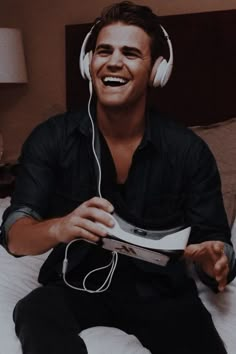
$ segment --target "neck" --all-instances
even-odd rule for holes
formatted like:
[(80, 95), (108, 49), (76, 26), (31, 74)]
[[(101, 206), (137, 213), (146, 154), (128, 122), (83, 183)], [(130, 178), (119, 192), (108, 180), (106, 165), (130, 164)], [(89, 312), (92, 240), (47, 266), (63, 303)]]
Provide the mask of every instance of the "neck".
[(130, 108), (125, 107), (121, 109), (104, 107), (98, 103), (97, 106), (97, 120), (99, 128), (105, 137), (109, 139), (118, 140), (127, 140), (132, 139), (143, 136), (144, 131), (145, 127), (145, 106), (142, 107)]

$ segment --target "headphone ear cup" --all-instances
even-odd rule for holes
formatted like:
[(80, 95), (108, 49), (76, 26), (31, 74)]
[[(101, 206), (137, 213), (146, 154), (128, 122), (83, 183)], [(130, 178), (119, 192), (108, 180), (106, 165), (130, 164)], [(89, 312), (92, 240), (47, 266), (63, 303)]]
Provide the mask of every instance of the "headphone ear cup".
[(150, 78), (150, 82), (151, 86), (155, 87), (162, 86), (163, 77), (165, 76), (167, 66), (168, 66), (166, 59), (162, 58), (164, 57), (159, 57), (155, 62), (153, 66), (153, 67)]
[(163, 60), (159, 60), (160, 58), (157, 59), (158, 63), (156, 61), (155, 63), (150, 77), (151, 85), (154, 87), (158, 87), (158, 86), (162, 87), (165, 86), (169, 79), (170, 78), (173, 66), (173, 64), (166, 61), (166, 59), (161, 58)]
[(173, 66), (171, 63), (167, 62), (165, 69), (163, 73), (161, 84), (161, 87), (165, 86), (169, 79), (171, 75)]
[(92, 54), (91, 50), (90, 52), (89, 52), (84, 56), (83, 61), (81, 73), (83, 77), (84, 78), (88, 78), (86, 79), (91, 80), (90, 67), (90, 65)]
[(161, 56), (157, 58), (152, 68), (151, 74), (150, 76), (149, 85), (152, 86), (157, 87), (153, 85), (155, 84), (154, 83), (156, 79), (155, 79), (157, 75), (158, 69), (160, 65), (164, 58)]

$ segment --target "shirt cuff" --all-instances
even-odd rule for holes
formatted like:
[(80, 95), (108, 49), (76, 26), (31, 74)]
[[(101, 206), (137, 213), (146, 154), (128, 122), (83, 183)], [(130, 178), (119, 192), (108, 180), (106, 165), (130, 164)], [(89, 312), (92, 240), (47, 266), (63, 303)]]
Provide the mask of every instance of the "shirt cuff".
[(9, 214), (7, 218), (1, 227), (2, 239), (2, 244), (4, 247), (8, 252), (9, 253), (11, 253), (8, 248), (8, 233), (11, 227), (15, 222), (21, 218), (26, 217), (30, 217), (36, 220), (41, 221), (42, 219), (42, 217), (36, 212), (32, 209), (28, 207), (21, 207)]

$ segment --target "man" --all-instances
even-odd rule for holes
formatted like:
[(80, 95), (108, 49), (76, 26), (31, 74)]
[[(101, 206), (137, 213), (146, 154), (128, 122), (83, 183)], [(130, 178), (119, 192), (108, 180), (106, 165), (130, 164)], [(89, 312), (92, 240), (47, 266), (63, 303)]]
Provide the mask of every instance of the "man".
[[(51, 118), (35, 129), (24, 145), (20, 160), (21, 165), (11, 206), (5, 213), (2, 229), (2, 243), (14, 256), (39, 254), (54, 248), (41, 270), (39, 278), (43, 286), (35, 290), (17, 304), (14, 313), (17, 335), (21, 341), (24, 354), (71, 354), (86, 353), (86, 346), (77, 333), (86, 328), (98, 325), (117, 327), (135, 335), (154, 354), (187, 353), (196, 354), (209, 353), (222, 354), (227, 352), (213, 324), (211, 317), (199, 299), (194, 281), (187, 275), (186, 258), (195, 262), (199, 274), (204, 281), (216, 291), (222, 291), (234, 275), (234, 254), (230, 240), (230, 233), (222, 201), (219, 176), (213, 156), (203, 141), (187, 129), (178, 126), (147, 107), (148, 88), (152, 79), (152, 69), (163, 39), (158, 19), (149, 8), (128, 2), (113, 5), (104, 11), (92, 31), (87, 50), (92, 49), (89, 66), (95, 97), (92, 114), (99, 140), (100, 160), (102, 174), (101, 187), (101, 196), (97, 197), (97, 168), (91, 145), (91, 124), (86, 110), (76, 114), (66, 114)], [(67, 280), (80, 290), (71, 289), (63, 280), (61, 272), (66, 245), (77, 238), (98, 243), (108, 235), (102, 225), (113, 227), (111, 214), (114, 210), (125, 219), (141, 228), (170, 228), (182, 225), (191, 225), (192, 229), (188, 246), (185, 251), (185, 257), (171, 260), (166, 267), (157, 266), (120, 255), (110, 287), (104, 292), (97, 291), (107, 278), (107, 272), (92, 273), (86, 287), (90, 291), (83, 291), (82, 284), (88, 272), (108, 264), (112, 254), (94, 244), (83, 241), (73, 243), (68, 258)]]

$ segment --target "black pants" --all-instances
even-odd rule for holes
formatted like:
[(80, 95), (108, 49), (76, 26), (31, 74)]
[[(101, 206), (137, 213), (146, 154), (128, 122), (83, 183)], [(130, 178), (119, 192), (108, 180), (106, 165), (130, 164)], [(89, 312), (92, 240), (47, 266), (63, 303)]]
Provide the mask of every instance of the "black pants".
[(22, 344), (23, 354), (86, 354), (87, 352), (85, 344), (78, 334), (82, 330), (94, 326), (109, 326), (116, 327), (129, 333), (136, 335), (143, 345), (150, 350), (152, 354), (227, 354), (224, 346), (213, 324), (211, 316), (198, 298), (195, 286), (191, 279), (186, 279), (185, 283), (179, 290), (168, 292), (162, 286), (162, 291), (157, 291), (155, 279), (152, 283), (152, 277), (139, 271), (133, 270), (126, 265), (125, 272), (118, 268), (110, 289), (104, 293), (92, 294), (71, 289), (60, 282), (41, 287), (35, 290), (17, 303), (14, 312), (14, 319), (16, 327), (16, 332)]

